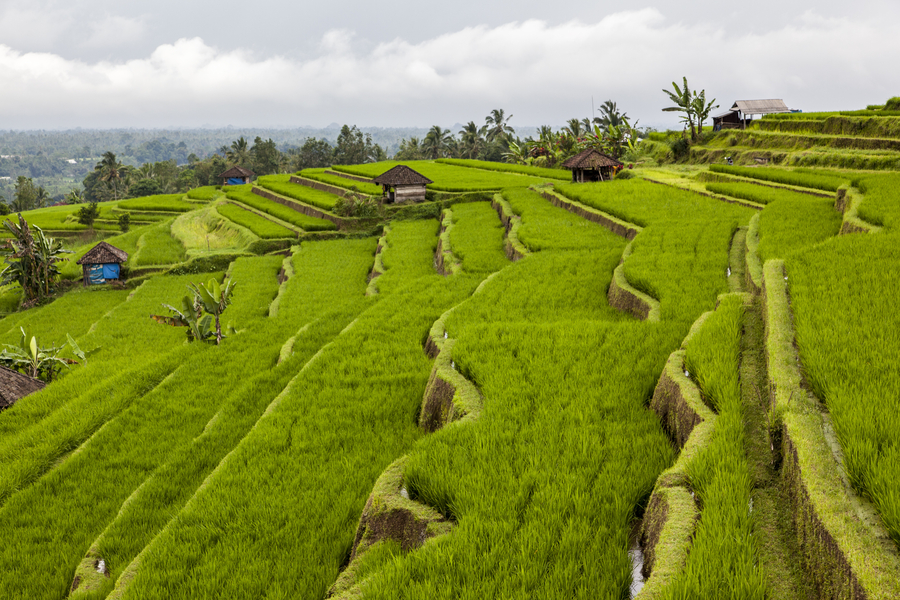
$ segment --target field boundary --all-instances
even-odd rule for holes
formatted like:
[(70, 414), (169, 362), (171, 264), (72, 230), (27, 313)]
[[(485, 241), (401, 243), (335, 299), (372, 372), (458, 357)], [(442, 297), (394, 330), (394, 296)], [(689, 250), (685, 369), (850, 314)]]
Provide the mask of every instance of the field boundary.
[(289, 181), (296, 184), (302, 185), (324, 192), (333, 194), (344, 198), (351, 190), (309, 179), (295, 175), (291, 175)]
[[(327, 594), (330, 598), (349, 600), (358, 598), (361, 581), (357, 581), (358, 557), (369, 548), (387, 540), (397, 542), (403, 551), (415, 550), (431, 539), (451, 532), (455, 524), (428, 505), (411, 499), (403, 484), (403, 471), (408, 455), (404, 455), (388, 467), (378, 479), (361, 515), (349, 562)], [(458, 372), (452, 358), (452, 350), (456, 340), (448, 337), (445, 325), (447, 319), (457, 307), (480, 292), (501, 270), (486, 277), (468, 298), (444, 312), (433, 324), (426, 338), (423, 350), (435, 362), (421, 403), (419, 425), (426, 433), (432, 433), (448, 425), (474, 421), (480, 416), (483, 405), (483, 396), (474, 384)]]
[(764, 265), (763, 290), (766, 355), (769, 380), (769, 399), (772, 411), (781, 416), (782, 475), (791, 504), (804, 566), (821, 596), (830, 598), (877, 600), (900, 597), (900, 556), (874, 509), (853, 491), (841, 468), (842, 458), (839, 444), (829, 441), (830, 418), (816, 397), (804, 387), (795, 336), (784, 260), (769, 260)]
[(373, 180), (371, 179), (342, 172), (328, 169), (323, 173), (330, 175), (339, 176), (347, 179), (364, 183), (373, 184)]
[(625, 246), (619, 265), (615, 268), (609, 287), (607, 297), (609, 305), (623, 312), (628, 313), (641, 320), (656, 322), (660, 321), (660, 302), (649, 295), (633, 287), (628, 281), (624, 269), (625, 260), (631, 255), (633, 248), (633, 240)]
[(877, 233), (881, 231), (882, 227), (867, 222), (858, 216), (858, 210), (864, 199), (863, 195), (857, 188), (839, 188), (835, 203), (835, 209), (842, 213), (842, 224), (838, 235), (845, 235), (855, 233)]
[(298, 201), (288, 199), (269, 190), (254, 186), (250, 190), (256, 195), (281, 204), (308, 216), (330, 221), (335, 224), (338, 228), (345, 228), (347, 224), (346, 220), (308, 205), (301, 203)]
[(612, 215), (585, 205), (577, 201), (568, 198), (553, 189), (531, 187), (555, 206), (569, 211), (590, 221), (601, 225), (613, 233), (632, 241), (643, 228), (627, 221), (617, 218)]
[(452, 210), (448, 208), (442, 211), (442, 216), (440, 230), (434, 256), (434, 263), (436, 271), (440, 274), (445, 276), (457, 274), (462, 268), (461, 263), (453, 253), (450, 241), (450, 232), (454, 226), (453, 221)]
[[(640, 533), (640, 541), (645, 557), (643, 573), (647, 578), (644, 586), (637, 596), (637, 600), (652, 600), (665, 597), (665, 589), (684, 569), (692, 543), (694, 531), (701, 514), (691, 490), (688, 466), (711, 442), (718, 417), (703, 400), (698, 386), (686, 373), (684, 366), (685, 347), (714, 311), (709, 311), (702, 314), (694, 323), (678, 350), (671, 353), (664, 367), (652, 397), (649, 408), (657, 415), (673, 443), (680, 451), (675, 463), (658, 477), (649, 501)], [(736, 293), (746, 299), (747, 294)]]
[(724, 195), (715, 194), (711, 192), (707, 191), (685, 188), (673, 184), (642, 176), (645, 181), (656, 184), (666, 186), (685, 191), (687, 191), (716, 200), (749, 208), (760, 211), (764, 209), (764, 205), (750, 201)]
[[(295, 225), (279, 220), (276, 218), (250, 206), (234, 200), (229, 199), (213, 206), (213, 208), (222, 204), (230, 204), (250, 212), (272, 223), (283, 227), (294, 232), (298, 236), (306, 231)], [(218, 213), (222, 218), (228, 220), (236, 225), (239, 225), (220, 213)]]
[(521, 225), (521, 217), (514, 213), (510, 204), (498, 193), (493, 195), (491, 202), (492, 206), (497, 212), (501, 222), (505, 228), (504, 245), (505, 251), (508, 259), (514, 262), (520, 260), (532, 252), (519, 240), (518, 231)]

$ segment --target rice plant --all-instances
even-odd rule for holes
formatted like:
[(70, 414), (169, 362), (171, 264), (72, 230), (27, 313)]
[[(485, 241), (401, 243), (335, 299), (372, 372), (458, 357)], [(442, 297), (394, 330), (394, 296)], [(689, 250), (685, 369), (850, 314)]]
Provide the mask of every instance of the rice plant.
[(183, 194), (171, 194), (165, 195), (151, 196), (119, 201), (117, 206), (121, 209), (132, 211), (186, 212), (197, 209), (197, 206), (183, 200)]
[(259, 178), (255, 183), (260, 187), (270, 190), (276, 193), (316, 207), (326, 211), (332, 211), (338, 200), (338, 196), (306, 186), (290, 182), (290, 175), (268, 175)]
[(305, 178), (321, 182), (326, 184), (369, 195), (381, 196), (382, 190), (380, 185), (358, 181), (330, 173), (326, 172), (329, 169), (319, 168), (311, 168), (300, 171), (298, 175)]
[(567, 182), (571, 180), (572, 176), (570, 171), (563, 169), (558, 169), (489, 161), (466, 159), (455, 159), (445, 158), (434, 161), (438, 163), (502, 172), (517, 173)]
[(248, 229), (261, 238), (266, 239), (280, 239), (296, 237), (296, 232), (290, 230), (270, 220), (264, 218), (251, 211), (246, 210), (236, 205), (225, 203), (216, 207), (217, 212), (231, 221)]
[(840, 187), (848, 182), (849, 178), (828, 173), (816, 174), (806, 172), (774, 168), (727, 166), (728, 165), (710, 165), (710, 171), (734, 175), (778, 183), (834, 192)]
[[(308, 216), (289, 207), (257, 195), (253, 194), (249, 185), (243, 186), (229, 186), (227, 193), (228, 198), (244, 204), (273, 216), (281, 220), (294, 225), (306, 231), (323, 231), (337, 229), (333, 222), (322, 219)], [(318, 191), (306, 187), (313, 193)]]

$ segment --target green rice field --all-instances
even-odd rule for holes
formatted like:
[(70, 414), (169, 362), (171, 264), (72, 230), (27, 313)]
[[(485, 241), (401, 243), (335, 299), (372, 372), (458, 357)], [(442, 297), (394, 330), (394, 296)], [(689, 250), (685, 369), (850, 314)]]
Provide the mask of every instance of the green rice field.
[[(46, 386), (0, 411), (0, 598), (21, 600), (402, 599), (514, 598), (800, 600), (900, 597), (900, 380), (896, 366), (899, 325), (895, 299), (900, 260), (900, 188), (896, 174), (765, 167), (654, 166), (650, 174), (671, 186), (635, 178), (578, 185), (565, 170), (457, 159), (334, 166), (330, 169), (370, 178), (403, 163), (435, 181), (433, 202), (365, 220), (316, 218), (294, 209), (330, 211), (339, 197), (288, 181), (291, 175), (263, 175), (253, 185), (281, 196), (284, 204), (252, 193), (252, 185), (198, 188), (185, 193), (101, 204), (102, 228), (78, 226), (72, 205), (28, 212), (29, 222), (66, 237), (61, 283), (50, 300), (25, 308), (18, 283), (0, 288), (0, 344), (19, 344), (23, 328), (43, 346), (62, 345), (70, 336), (88, 357), (63, 349), (68, 365)], [(231, 302), (221, 314), (222, 345), (188, 341), (185, 330), (154, 320), (210, 279), (234, 285)], [(120, 282), (85, 286), (77, 262), (102, 239), (127, 253)], [(313, 169), (302, 177), (372, 194), (369, 185)], [(841, 187), (853, 199), (842, 214), (831, 195)], [(112, 224), (126, 212), (133, 222), (127, 233)]]

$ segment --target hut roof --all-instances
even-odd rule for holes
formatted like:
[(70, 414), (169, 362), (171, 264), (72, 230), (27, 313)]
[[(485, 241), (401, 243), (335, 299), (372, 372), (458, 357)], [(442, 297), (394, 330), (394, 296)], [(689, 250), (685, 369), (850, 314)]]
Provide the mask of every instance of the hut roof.
[(434, 182), (407, 166), (403, 165), (397, 165), (379, 176), (374, 178), (373, 182), (377, 184), (392, 186), (401, 185), (426, 185)]
[(121, 263), (125, 262), (129, 255), (124, 251), (113, 246), (105, 241), (101, 241), (89, 251), (80, 259), (75, 263), (80, 265), (87, 264), (98, 264)]
[(45, 383), (41, 381), (27, 376), (5, 367), (0, 366), (0, 410), (7, 408), (23, 397), (40, 390), (45, 387)]
[(598, 169), (603, 167), (624, 166), (620, 162), (609, 156), (593, 148), (588, 148), (565, 161), (562, 166), (567, 169)]
[(233, 166), (233, 167), (220, 174), (219, 178), (236, 178), (251, 177), (255, 175), (255, 173), (249, 170), (239, 166)]
[(735, 102), (731, 109), (733, 111), (740, 110), (744, 115), (761, 114), (784, 113), (791, 112), (782, 99), (764, 99), (762, 100), (740, 100)]

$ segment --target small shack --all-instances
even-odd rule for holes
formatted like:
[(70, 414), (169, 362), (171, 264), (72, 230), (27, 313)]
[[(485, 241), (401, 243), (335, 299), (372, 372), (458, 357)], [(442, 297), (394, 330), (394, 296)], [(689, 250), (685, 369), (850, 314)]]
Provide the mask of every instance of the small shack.
[(729, 110), (713, 117), (713, 128), (715, 132), (724, 129), (745, 129), (752, 119), (752, 115), (761, 115), (793, 112), (785, 104), (782, 99), (767, 99), (763, 100), (737, 100)]
[(219, 177), (223, 179), (223, 185), (240, 185), (250, 183), (251, 178), (256, 174), (251, 171), (239, 166), (234, 166), (219, 175)]
[(562, 166), (572, 171), (572, 181), (581, 183), (588, 182), (604, 181), (612, 178), (618, 170), (625, 167), (622, 163), (594, 148), (588, 148), (565, 161)]
[(113, 246), (105, 241), (101, 241), (76, 262), (83, 266), (83, 281), (85, 286), (93, 284), (103, 284), (108, 281), (120, 279), (120, 265), (127, 260), (128, 254), (124, 251)]
[(10, 407), (22, 398), (45, 387), (45, 383), (39, 380), (35, 379), (3, 366), (0, 366), (0, 411)]
[(389, 203), (420, 202), (426, 200), (426, 185), (434, 182), (406, 165), (399, 165), (392, 168), (381, 175), (373, 179), (374, 183), (382, 186), (385, 202)]

